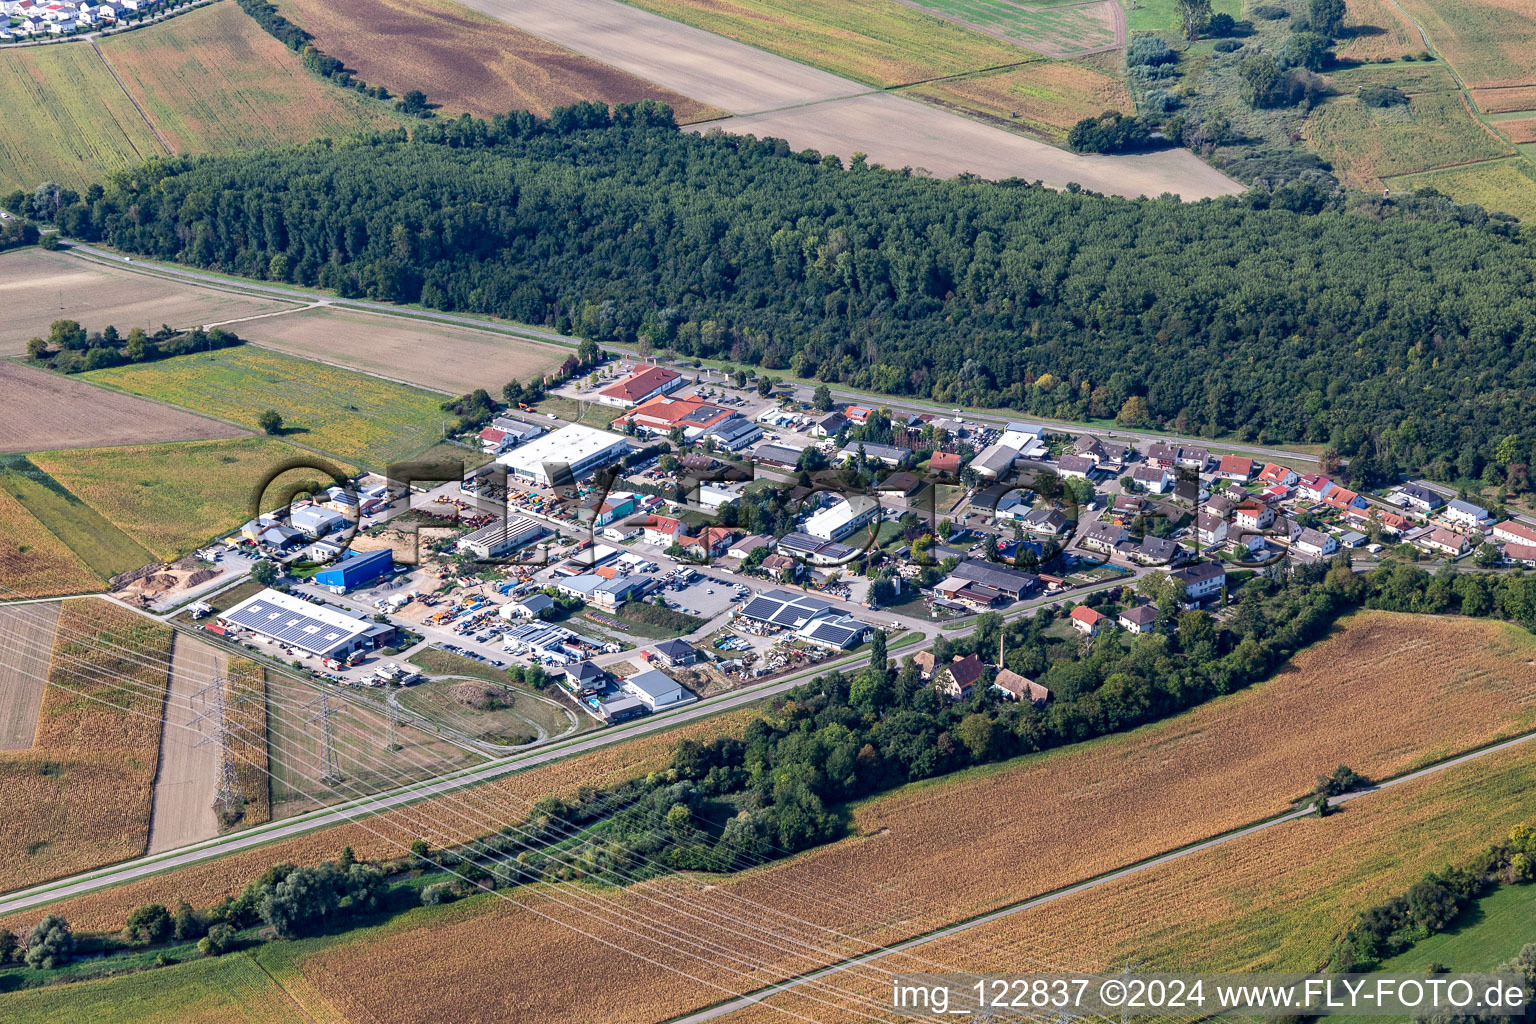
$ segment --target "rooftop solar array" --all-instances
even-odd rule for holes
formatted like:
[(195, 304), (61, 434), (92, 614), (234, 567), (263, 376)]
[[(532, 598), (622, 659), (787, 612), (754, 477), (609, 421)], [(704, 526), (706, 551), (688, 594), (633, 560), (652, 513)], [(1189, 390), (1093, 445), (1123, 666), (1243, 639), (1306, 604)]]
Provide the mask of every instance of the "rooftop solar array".
[(299, 609), (289, 608), (259, 596), (231, 609), (221, 617), (228, 622), (251, 629), (278, 641), (314, 654), (323, 655), (369, 631), (369, 623), (359, 620), (350, 626), (326, 620), (336, 615), (324, 617)]
[(752, 599), (741, 611), (744, 616), (777, 626), (794, 629), (803, 625), (812, 618), (832, 607), (831, 603), (814, 597), (777, 590), (764, 593)]

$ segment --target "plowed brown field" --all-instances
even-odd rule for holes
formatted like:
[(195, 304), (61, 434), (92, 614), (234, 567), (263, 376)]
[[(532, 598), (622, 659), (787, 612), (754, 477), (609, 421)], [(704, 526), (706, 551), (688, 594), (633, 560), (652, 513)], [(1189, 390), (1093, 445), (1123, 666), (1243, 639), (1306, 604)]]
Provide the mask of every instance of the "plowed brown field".
[(590, 99), (613, 103), (655, 99), (671, 104), (680, 123), (689, 123), (721, 116), (718, 110), (445, 0), (278, 0), (280, 11), (315, 36), (318, 47), (343, 61), (363, 79), (399, 93), (418, 88), (449, 114), (468, 113), (483, 117), (525, 109), (544, 115), (553, 107)]
[[(420, 1013), (491, 1020), (498, 1014), (550, 1022), (602, 1019), (611, 1024), (647, 1024), (799, 970), (1038, 894), (1280, 811), (1311, 788), (1315, 776), (1341, 762), (1380, 778), (1536, 725), (1536, 640), (1515, 627), (1485, 621), (1369, 613), (1354, 617), (1337, 636), (1298, 655), (1292, 665), (1265, 684), (1135, 732), (906, 789), (856, 809), (858, 836), (773, 865), (722, 880), (674, 877), (603, 895), (601, 906), (568, 889), (484, 901), (478, 914), (461, 911), (451, 923), (339, 946), (304, 962), (306, 977), (328, 997), (357, 1016), (393, 1023)], [(388, 964), (395, 982), (430, 995), (410, 1007), (345, 983)], [(603, 986), (584, 983), (599, 972)]]

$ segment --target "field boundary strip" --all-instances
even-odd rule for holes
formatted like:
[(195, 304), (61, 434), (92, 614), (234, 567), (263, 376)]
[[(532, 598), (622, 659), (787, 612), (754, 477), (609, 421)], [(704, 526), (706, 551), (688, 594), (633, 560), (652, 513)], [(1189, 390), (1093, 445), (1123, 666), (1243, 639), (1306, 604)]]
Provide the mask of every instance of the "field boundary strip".
[(175, 151), (163, 134), (139, 102), (128, 89), (114, 66), (109, 62), (93, 35), (89, 40), (91, 48), (128, 100), (139, 114), (158, 142), (164, 148), (167, 155), (175, 155)]

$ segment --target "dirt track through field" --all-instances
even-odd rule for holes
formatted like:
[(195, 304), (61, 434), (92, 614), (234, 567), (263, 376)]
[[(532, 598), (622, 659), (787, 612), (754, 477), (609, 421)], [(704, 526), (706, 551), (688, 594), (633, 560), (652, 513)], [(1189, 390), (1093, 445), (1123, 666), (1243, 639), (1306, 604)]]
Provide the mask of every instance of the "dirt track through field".
[(178, 635), (174, 641), (171, 678), (149, 829), (148, 854), (153, 854), (216, 836), (217, 824), (213, 804), (219, 768), (220, 747), (217, 740), (197, 745), (216, 732), (217, 714), (194, 724), (193, 720), (206, 711), (215, 711), (218, 706), (211, 691), (198, 695), (209, 683), (221, 677), (226, 667), (226, 656), (209, 645)]
[(59, 612), (59, 603), (49, 602), (0, 608), (0, 750), (25, 750), (33, 745), (39, 711), (41, 706)]
[(1186, 200), (1241, 193), (1242, 187), (1182, 148), (1121, 157), (1075, 154), (886, 92), (869, 94), (792, 109), (729, 119), (711, 126), (734, 133), (787, 138), (794, 148), (810, 147), (848, 159), (858, 150), (884, 166), (921, 168), (941, 178), (967, 171), (989, 178), (1019, 177), (1059, 187), (1073, 181), (1090, 190), (1129, 197), (1174, 193)]
[(0, 453), (36, 451), (240, 437), (250, 433), (241, 428), (25, 365), (0, 361)]
[(887, 92), (881, 92), (735, 41), (608, 0), (465, 0), (468, 6), (662, 85), (740, 115), (694, 126), (695, 132), (718, 128), (729, 133), (783, 137), (794, 149), (812, 148), (848, 159), (857, 150), (884, 166), (922, 168), (941, 178), (967, 171), (991, 178), (1020, 177), (1059, 187), (1074, 181), (1091, 190), (1131, 197), (1175, 193), (1188, 200), (1242, 192), (1239, 185), (1183, 149), (1126, 157), (1082, 156)]

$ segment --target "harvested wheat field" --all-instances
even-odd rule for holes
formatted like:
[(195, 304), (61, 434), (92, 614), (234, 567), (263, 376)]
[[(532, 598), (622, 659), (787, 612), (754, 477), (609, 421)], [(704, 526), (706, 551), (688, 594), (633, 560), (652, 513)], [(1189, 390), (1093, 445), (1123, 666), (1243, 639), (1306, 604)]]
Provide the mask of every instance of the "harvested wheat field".
[(671, 105), (680, 123), (687, 123), (721, 116), (721, 111), (465, 7), (442, 0), (279, 0), (280, 11), (315, 36), (318, 47), (345, 62), (360, 78), (399, 93), (418, 88), (447, 114), (469, 113), (482, 118), (523, 109), (546, 116), (553, 107), (597, 99), (610, 104), (655, 99)]
[(232, 153), (256, 146), (301, 143), (320, 136), (336, 137), (409, 125), (413, 119), (395, 112), (390, 105), (337, 87), (304, 68), (303, 58), (264, 30), (234, 3), (218, 3), (148, 28), (103, 39), (99, 49), (126, 89), (177, 153)]
[(216, 696), (207, 688), (221, 677), (227, 657), (221, 650), (183, 634), (173, 639), (169, 694), (166, 704), (146, 853), (154, 854), (215, 836), (218, 830), (214, 807), (220, 750), (216, 737)]
[(1529, 118), (1506, 120), (1497, 123), (1498, 129), (1509, 137), (1511, 141), (1517, 144), (1522, 144), (1536, 142), (1536, 117)]
[(1113, 109), (1131, 114), (1135, 107), (1123, 80), (1085, 65), (1059, 61), (1044, 61), (1001, 72), (921, 85), (906, 91), (910, 95), (942, 107), (962, 110), (1008, 126), (1021, 125), (1052, 138), (1065, 138), (1067, 131), (1080, 120)]
[(501, 334), (343, 309), (314, 309), (241, 324), (240, 336), (251, 343), (293, 355), (335, 364), (423, 387), (460, 395), (482, 387), (495, 392), (508, 380), (528, 381), (558, 367), (572, 351), (556, 345), (511, 338)]
[[(180, 328), (219, 322), (295, 307), (297, 303), (275, 298), (263, 299), (202, 286), (177, 284), (139, 274), (125, 266), (120, 268), (32, 246), (0, 254), (0, 356), (24, 354), (29, 338), (47, 335), (50, 322), (59, 319), (74, 319), (92, 331), (114, 324), (123, 334), (136, 325), (153, 331), (165, 323)], [(46, 49), (76, 50), (75, 45)]]
[(46, 684), (49, 653), (52, 649), (60, 605), (50, 602), (0, 607), (0, 750), (25, 750), (32, 746)]
[[(1342, 763), (1381, 778), (1536, 725), (1536, 639), (1516, 627), (1480, 620), (1367, 613), (1355, 616), (1329, 640), (1303, 652), (1270, 682), (1134, 732), (906, 788), (856, 808), (857, 837), (723, 880), (673, 877), (606, 894), (601, 915), (566, 891), (557, 898), (536, 890), (517, 894), (515, 906), (496, 898), (454, 924), (331, 949), (304, 963), (310, 982), (354, 1016), (402, 1022), (404, 1011), (340, 981), (391, 963), (399, 978), (443, 995), (431, 1012), (448, 1017), (478, 1006), (481, 1020), (520, 1014), (531, 1020), (647, 1023), (720, 998), (719, 986), (740, 989), (1035, 895), (1283, 810), (1310, 789), (1317, 774)], [(603, 939), (686, 971), (700, 980), (691, 983), (639, 959), (618, 958)], [(600, 993), (576, 988), (569, 980), (600, 969), (608, 981)], [(738, 934), (760, 924), (793, 938), (792, 944)], [(1007, 864), (1008, 870), (956, 870), (982, 864)], [(448, 950), (476, 950), (476, 957), (446, 956)], [(727, 948), (741, 963), (721, 959)]]
[(0, 453), (225, 438), (247, 435), (247, 430), (122, 393), (91, 386), (83, 381), (14, 362), (0, 361), (0, 392), (7, 398), (0, 406)]
[(1340, 59), (1362, 61), (1399, 58), (1406, 54), (1416, 55), (1425, 49), (1423, 39), (1406, 15), (1390, 0), (1347, 0), (1343, 31), (1335, 51)]
[[(1506, 835), (1514, 825), (1535, 820), (1536, 760), (1527, 748), (1493, 755), (1404, 786), (1351, 801), (1344, 812), (1324, 820), (1310, 817), (1014, 915), (882, 960), (874, 972), (840, 974), (835, 998), (823, 992), (819, 997), (843, 1006), (888, 993), (889, 971), (1017, 972), (1023, 970), (1112, 970), (1136, 960), (1147, 970), (1252, 971), (1312, 971), (1326, 963), (1329, 945), (1363, 909), (1407, 889), (1428, 871), (1465, 861), (1482, 846)], [(775, 997), (769, 1004), (720, 1017), (725, 1024), (769, 1024), (807, 1013), (829, 1024), (865, 1020), (861, 1015), (806, 998), (816, 992)]]
[(62, 604), (34, 744), (29, 750), (0, 753), (0, 848), (9, 852), (0, 865), (0, 890), (6, 891), (143, 854), (145, 849), (169, 673), (171, 630), (138, 614), (97, 599), (75, 599)]
[(107, 580), (96, 573), (55, 534), (46, 527), (11, 493), (0, 489), (0, 588), (6, 599), (73, 594), (104, 590)]
[[(438, 845), (466, 840), (486, 832), (492, 822), (521, 821), (532, 802), (549, 795), (569, 797), (585, 786), (603, 788), (665, 767), (676, 742), (684, 738), (707, 740), (718, 735), (740, 735), (758, 710), (746, 707), (657, 734), (650, 734), (506, 777), (444, 797), (198, 865), (63, 901), (48, 908), (63, 914), (80, 930), (116, 931), (132, 908), (149, 901), (173, 905), (182, 898), (196, 906), (210, 906), (235, 893), (278, 860), (307, 865), (334, 858), (349, 844), (362, 860), (401, 856), (417, 837)], [(30, 913), (0, 920), (0, 927), (14, 928), (37, 915)]]

